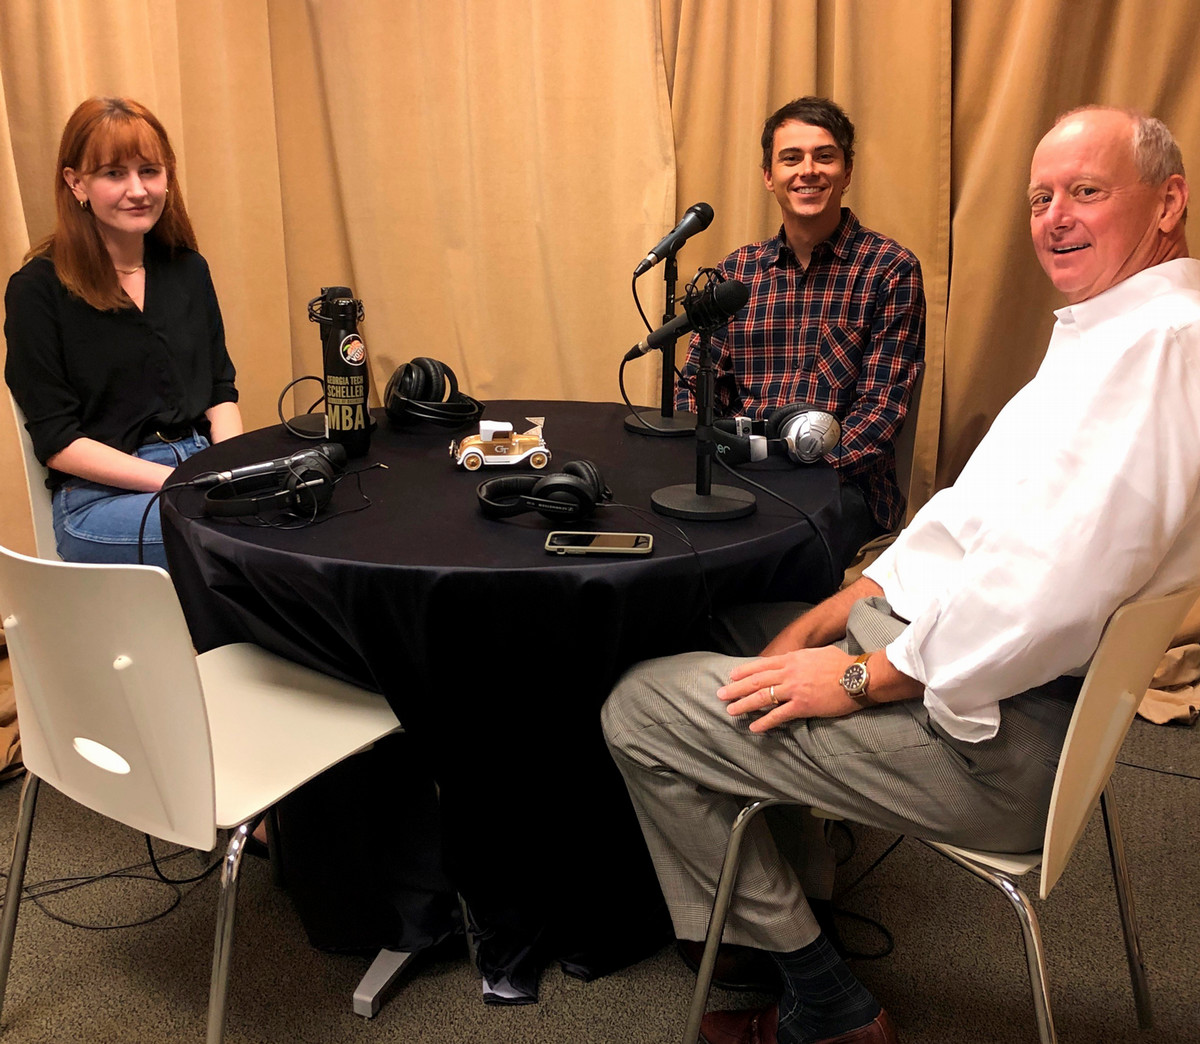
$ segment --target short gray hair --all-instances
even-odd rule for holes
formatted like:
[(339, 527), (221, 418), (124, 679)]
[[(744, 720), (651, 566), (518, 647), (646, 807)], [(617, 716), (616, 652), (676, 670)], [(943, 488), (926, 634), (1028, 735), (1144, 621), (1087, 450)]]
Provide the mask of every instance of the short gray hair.
[(1133, 143), (1135, 163), (1141, 180), (1152, 185), (1159, 185), (1172, 175), (1185, 175), (1181, 151), (1171, 132), (1161, 120), (1150, 116), (1135, 114)]
[(1135, 164), (1140, 180), (1151, 185), (1160, 185), (1169, 177), (1175, 174), (1186, 176), (1181, 151), (1171, 132), (1161, 120), (1133, 109), (1093, 104), (1079, 107), (1063, 113), (1054, 121), (1056, 126), (1075, 114), (1091, 111), (1108, 111), (1121, 113), (1129, 117), (1133, 125), (1132, 144)]

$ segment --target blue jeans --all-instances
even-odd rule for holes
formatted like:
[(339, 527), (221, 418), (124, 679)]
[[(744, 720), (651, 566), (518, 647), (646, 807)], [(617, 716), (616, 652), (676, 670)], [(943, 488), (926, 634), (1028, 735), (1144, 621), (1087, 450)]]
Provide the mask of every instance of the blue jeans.
[[(138, 534), (144, 512), (154, 494), (131, 491), (72, 477), (53, 493), (52, 503), (54, 527), (58, 552), (66, 562), (136, 564), (138, 560)], [(134, 456), (172, 467), (210, 445), (206, 437), (194, 434), (174, 443), (151, 443), (138, 448)], [(146, 521), (143, 544), (143, 563), (167, 568), (158, 506), (152, 508)]]

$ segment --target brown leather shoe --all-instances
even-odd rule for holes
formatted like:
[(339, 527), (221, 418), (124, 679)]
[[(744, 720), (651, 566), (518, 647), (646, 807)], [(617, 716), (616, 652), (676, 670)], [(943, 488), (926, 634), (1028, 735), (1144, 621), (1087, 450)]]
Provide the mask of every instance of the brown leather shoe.
[(898, 1044), (899, 1039), (895, 1029), (886, 1011), (881, 1008), (879, 1015), (870, 1023), (855, 1030), (816, 1042), (816, 1044)]
[(766, 1008), (730, 1011), (708, 1012), (702, 1019), (700, 1031), (700, 1044), (777, 1044), (778, 1005), (774, 1004)]
[[(739, 945), (722, 943), (719, 948), (714, 970), (713, 985), (727, 990), (778, 994), (782, 987), (777, 966), (765, 951)], [(693, 972), (698, 972), (704, 948), (704, 941), (677, 940), (677, 949), (682, 959)]]
[[(778, 1004), (768, 1008), (739, 1011), (708, 1012), (701, 1022), (700, 1038), (703, 1044), (777, 1044), (778, 1018)], [(852, 1031), (819, 1041), (814, 1044), (900, 1044), (893, 1024), (883, 1009), (871, 1023)]]

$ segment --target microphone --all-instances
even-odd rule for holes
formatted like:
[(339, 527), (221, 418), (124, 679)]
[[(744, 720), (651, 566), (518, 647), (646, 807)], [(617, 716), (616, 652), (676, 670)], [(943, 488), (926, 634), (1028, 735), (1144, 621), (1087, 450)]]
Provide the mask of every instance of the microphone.
[(728, 280), (717, 283), (709, 282), (701, 293), (688, 295), (683, 302), (684, 314), (676, 317), (652, 332), (642, 341), (627, 352), (623, 360), (627, 362), (642, 356), (648, 351), (672, 343), (680, 336), (695, 331), (710, 332), (720, 327), (745, 305), (749, 298), (749, 289), (742, 281)]
[(308, 463), (314, 455), (321, 455), (335, 468), (343, 468), (347, 461), (346, 449), (341, 445), (334, 443), (324, 443), (318, 446), (299, 451), (287, 457), (236, 467), (226, 471), (205, 473), (192, 480), (191, 485), (197, 488), (206, 488), (220, 484), (280, 473), (285, 474)]
[(702, 202), (690, 207), (675, 228), (657, 244), (635, 268), (634, 277), (636, 278), (676, 252), (690, 237), (710, 226), (715, 213), (709, 204)]

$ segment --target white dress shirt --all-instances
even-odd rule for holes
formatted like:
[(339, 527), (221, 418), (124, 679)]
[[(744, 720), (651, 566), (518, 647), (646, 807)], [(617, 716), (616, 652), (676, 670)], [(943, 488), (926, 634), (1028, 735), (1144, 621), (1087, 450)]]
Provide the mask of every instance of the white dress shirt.
[(1084, 674), (1111, 612), (1133, 597), (1166, 594), (1200, 578), (1200, 261), (1188, 258), (1153, 266), (1086, 301), (1056, 311), (1057, 320), (1044, 361), (1033, 379), (1005, 406), (953, 485), (937, 493), (867, 571), (908, 626), (885, 650), (892, 665), (925, 685), (924, 702), (932, 719), (955, 738), (979, 742), (997, 734), (1001, 700), (1065, 674)]

